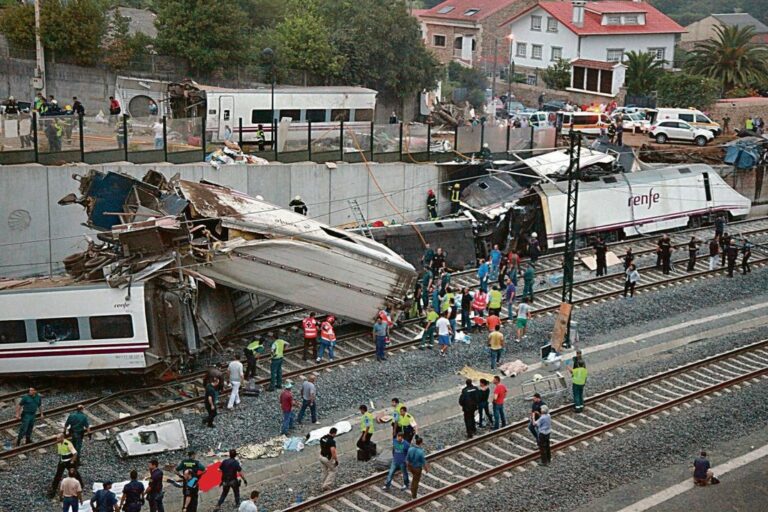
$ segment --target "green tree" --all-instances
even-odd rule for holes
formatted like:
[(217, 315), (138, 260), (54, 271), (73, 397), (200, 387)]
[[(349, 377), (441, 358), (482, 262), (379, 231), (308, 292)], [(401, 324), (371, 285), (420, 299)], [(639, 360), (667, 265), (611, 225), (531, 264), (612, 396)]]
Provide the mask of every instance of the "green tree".
[(476, 108), (482, 107), (485, 102), (485, 92), (489, 84), (488, 79), (482, 71), (476, 68), (470, 68), (462, 65), (456, 62), (451, 62), (448, 66), (448, 74), (449, 86), (456, 88), (462, 88), (466, 90), (466, 100)]
[(568, 60), (560, 58), (541, 73), (542, 78), (549, 88), (553, 89), (564, 90), (570, 85), (571, 77), (571, 65)]
[[(105, 12), (107, 4), (106, 0), (48, 0), (42, 3), (41, 12), (41, 33), (44, 48), (53, 53), (54, 58), (83, 65), (90, 65), (99, 61), (102, 54), (101, 42), (107, 26)], [(3, 10), (0, 20), (0, 30), (13, 45), (23, 48), (35, 48), (35, 32), (34, 9), (32, 4), (19, 4)]]
[(247, 17), (237, 0), (218, 0), (214, 2), (203, 0), (165, 0), (158, 3), (156, 26), (158, 30), (157, 43), (159, 52), (185, 59), (193, 71), (199, 73), (208, 73), (214, 70), (225, 70), (234, 68), (248, 61), (251, 54), (249, 32), (247, 26)]
[(714, 26), (715, 36), (695, 46), (687, 63), (687, 70), (715, 79), (721, 86), (723, 91), (728, 91), (736, 87), (744, 87), (768, 75), (768, 48), (754, 44), (750, 41), (755, 34), (753, 26)]
[(625, 82), (628, 94), (633, 95), (646, 95), (655, 90), (657, 82), (664, 72), (663, 68), (664, 62), (657, 59), (653, 53), (628, 51), (625, 56), (626, 71)]
[(320, 13), (328, 22), (334, 45), (345, 58), (344, 65), (340, 74), (342, 80), (349, 85), (361, 85), (378, 90), (385, 96), (402, 100), (425, 88), (433, 89), (440, 74), (439, 62), (424, 46), (417, 20), (409, 14), (406, 4), (401, 0), (323, 0), (319, 5)]
[(703, 110), (708, 108), (719, 97), (720, 87), (718, 82), (710, 78), (681, 72), (667, 72), (660, 77), (657, 83), (657, 102), (660, 107), (695, 108)]
[(274, 36), (279, 66), (303, 72), (303, 84), (308, 85), (310, 75), (315, 83), (327, 83), (338, 75), (344, 64), (345, 60), (343, 56), (339, 54), (333, 43), (327, 22), (318, 12), (316, 2), (297, 3), (293, 1), (293, 6), (285, 19), (276, 26)]
[(130, 62), (132, 55), (132, 49), (130, 46), (129, 19), (121, 15), (118, 9), (115, 8), (112, 13), (105, 45), (105, 56), (104, 60), (107, 65), (113, 69), (121, 69), (126, 67)]

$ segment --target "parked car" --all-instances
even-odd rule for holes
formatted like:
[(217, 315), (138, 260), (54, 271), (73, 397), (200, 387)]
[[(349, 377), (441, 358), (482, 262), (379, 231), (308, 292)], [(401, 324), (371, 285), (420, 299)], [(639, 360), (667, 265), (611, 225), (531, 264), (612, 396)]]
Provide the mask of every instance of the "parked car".
[(653, 125), (648, 132), (650, 138), (655, 139), (656, 142), (662, 144), (668, 141), (673, 141), (690, 142), (700, 146), (704, 146), (710, 141), (714, 139), (714, 134), (709, 130), (705, 129), (695, 128), (686, 122), (677, 120), (665, 120)]
[(541, 110), (547, 112), (553, 112), (564, 111), (566, 108), (566, 102), (561, 100), (551, 100), (544, 103)]
[(717, 123), (711, 120), (707, 115), (700, 111), (695, 109), (669, 108), (660, 108), (656, 109), (651, 109), (647, 111), (647, 117), (653, 124), (657, 121), (674, 120), (682, 121), (688, 123), (694, 127), (708, 130), (712, 132), (715, 136), (719, 136), (722, 132), (721, 126)]
[[(637, 112), (632, 113), (622, 113), (622, 124), (625, 131), (631, 131), (634, 133), (643, 133), (647, 132), (650, 126), (650, 122), (646, 120), (644, 114)], [(614, 123), (619, 114), (616, 113), (611, 116), (611, 119)]]

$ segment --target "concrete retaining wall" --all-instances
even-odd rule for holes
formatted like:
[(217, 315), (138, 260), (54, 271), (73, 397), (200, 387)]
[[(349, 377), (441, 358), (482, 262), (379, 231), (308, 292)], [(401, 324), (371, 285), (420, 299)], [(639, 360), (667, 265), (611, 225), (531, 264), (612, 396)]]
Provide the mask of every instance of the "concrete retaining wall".
[(436, 166), (398, 163), (371, 164), (371, 176), (364, 164), (339, 164), (335, 170), (321, 164), (298, 163), (261, 166), (227, 166), (219, 172), (204, 164), (164, 165), (144, 165), (122, 164), (55, 166), (30, 165), (4, 166), (0, 175), (0, 190), (4, 191), (0, 207), (0, 276), (44, 275), (59, 270), (64, 257), (85, 247), (85, 234), (95, 237), (95, 233), (81, 225), (87, 220), (84, 210), (79, 205), (59, 206), (57, 200), (71, 192), (77, 192), (77, 183), (71, 178), (74, 173), (83, 174), (90, 168), (123, 172), (140, 178), (150, 169), (155, 169), (170, 177), (177, 173), (184, 179), (196, 181), (204, 179), (243, 191), (253, 196), (260, 195), (266, 200), (285, 207), (295, 195), (301, 195), (309, 209), (309, 216), (332, 225), (355, 223), (347, 199), (356, 199), (369, 221), (399, 218), (380, 190), (380, 186), (390, 200), (409, 220), (425, 219), (427, 215), (425, 203), (427, 189), (440, 191), (439, 204), (445, 213), (449, 208), (445, 187), (437, 186), (445, 179)]

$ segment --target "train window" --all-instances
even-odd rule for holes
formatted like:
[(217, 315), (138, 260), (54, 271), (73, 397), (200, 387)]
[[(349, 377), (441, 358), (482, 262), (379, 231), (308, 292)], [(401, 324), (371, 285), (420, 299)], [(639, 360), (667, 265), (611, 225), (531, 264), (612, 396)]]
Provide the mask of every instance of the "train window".
[(225, 121), (229, 121), (231, 116), (230, 111), (231, 110), (227, 109), (223, 111), (223, 120)]
[(293, 122), (299, 122), (300, 120), (301, 111), (297, 109), (293, 109), (289, 110), (287, 109), (285, 110), (280, 110), (279, 115), (280, 119), (287, 117), (291, 118)]
[(0, 321), (0, 344), (21, 343), (27, 342), (25, 323), (23, 320), (10, 320), (8, 321)]
[(321, 229), (327, 234), (330, 236), (344, 240), (352, 243), (356, 242), (350, 237), (343, 233), (342, 232), (333, 230), (328, 228), (322, 227)]
[(307, 109), (306, 112), (306, 122), (326, 122), (326, 110), (322, 109)]
[(51, 318), (47, 319), (38, 319), (36, 322), (38, 341), (45, 342), (80, 340), (80, 336), (78, 322), (77, 318)]
[(89, 321), (92, 339), (134, 338), (134, 333), (132, 319), (131, 315), (115, 315), (90, 317)]
[(602, 178), (603, 182), (608, 183), (617, 183), (617, 179), (614, 177), (610, 177), (610, 176), (608, 177), (604, 177)]
[(478, 185), (480, 189), (485, 190), (489, 188), (489, 185), (485, 182), (480, 182)]
[(678, 170), (680, 174), (686, 174), (691, 173), (691, 170), (688, 168), (679, 168)]
[(374, 111), (371, 109), (358, 109), (354, 111), (355, 121), (369, 121), (367, 122), (373, 121), (373, 115)]
[(331, 112), (331, 120), (335, 122), (344, 121), (350, 121), (350, 109), (333, 109)]
[(272, 110), (252, 110), (251, 123), (254, 124), (271, 124), (272, 120)]

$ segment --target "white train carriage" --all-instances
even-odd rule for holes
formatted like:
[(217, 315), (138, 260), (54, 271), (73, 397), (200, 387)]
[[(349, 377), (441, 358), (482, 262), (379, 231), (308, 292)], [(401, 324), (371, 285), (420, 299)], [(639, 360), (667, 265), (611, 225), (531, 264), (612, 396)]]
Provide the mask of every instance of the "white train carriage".
[[(723, 212), (734, 218), (744, 217), (750, 212), (751, 201), (731, 188), (711, 167), (703, 164), (691, 164), (644, 171), (606, 176), (594, 181), (579, 183), (579, 202), (577, 212), (577, 234), (585, 237), (599, 233), (614, 234), (619, 238), (665, 231), (699, 224), (713, 214)], [(563, 247), (565, 240), (567, 197), (567, 182), (543, 183), (536, 188), (540, 203), (548, 248)]]
[[(307, 141), (308, 122), (312, 123), (313, 139), (328, 130), (339, 130), (339, 121), (344, 121), (351, 128), (357, 127), (368, 130), (374, 119), (377, 92), (368, 88), (335, 86), (319, 87), (295, 87), (281, 86), (274, 89), (274, 119), (278, 121), (290, 117), (291, 123), (287, 139)], [(242, 118), (243, 141), (254, 143), (259, 124), (263, 126), (266, 140), (272, 141), (271, 127), (273, 120), (271, 87), (255, 89), (224, 89), (215, 87), (201, 86), (206, 91), (207, 105), (206, 128), (211, 141), (224, 141), (230, 132), (232, 140), (238, 141), (239, 123)]]
[(49, 374), (86, 370), (90, 372), (130, 370), (141, 371), (158, 362), (159, 357), (153, 358), (147, 355), (153, 349), (150, 337), (144, 283), (136, 283), (129, 290), (110, 288), (105, 284), (89, 286), (70, 285), (53, 288), (25, 289), (0, 292), (0, 374)]

